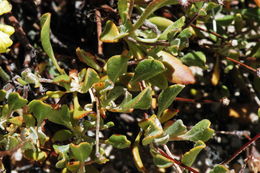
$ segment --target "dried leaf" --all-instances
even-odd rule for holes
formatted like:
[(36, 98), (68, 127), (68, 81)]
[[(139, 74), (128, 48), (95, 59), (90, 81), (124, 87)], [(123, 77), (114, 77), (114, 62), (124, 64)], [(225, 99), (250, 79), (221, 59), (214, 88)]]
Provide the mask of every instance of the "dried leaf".
[(157, 55), (161, 57), (162, 59), (162, 61), (167, 69), (166, 74), (166, 76), (170, 82), (187, 85), (188, 84), (192, 84), (196, 83), (195, 78), (188, 66), (184, 65), (179, 59), (168, 53), (163, 51), (160, 51)]

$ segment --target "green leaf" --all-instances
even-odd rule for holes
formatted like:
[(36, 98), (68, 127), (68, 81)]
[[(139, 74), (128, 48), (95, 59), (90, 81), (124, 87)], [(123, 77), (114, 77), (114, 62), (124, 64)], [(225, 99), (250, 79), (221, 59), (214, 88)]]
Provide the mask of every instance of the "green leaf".
[(84, 82), (83, 82), (81, 90), (83, 94), (84, 93), (88, 92), (88, 91), (92, 86), (93, 84), (98, 82), (100, 79), (100, 78), (96, 71), (90, 68), (88, 68), (85, 76)]
[(146, 59), (138, 63), (137, 67), (135, 69), (135, 73), (132, 79), (131, 78), (131, 83), (143, 80), (147, 80), (150, 79), (163, 72), (166, 70), (164, 66), (160, 61), (152, 59)]
[(130, 108), (139, 109), (149, 109), (151, 105), (152, 99), (152, 91), (150, 87), (147, 87), (147, 88), (137, 95), (135, 98), (128, 102), (123, 105), (122, 104), (123, 109), (132, 109)]
[(156, 166), (160, 168), (167, 168), (172, 166), (173, 164), (173, 162), (169, 159), (165, 157), (160, 154), (157, 154), (153, 156), (153, 161)]
[(210, 139), (213, 135), (214, 134), (214, 130), (209, 127), (211, 123), (210, 122), (209, 120), (205, 119), (199, 122), (194, 126), (193, 126), (191, 130), (189, 130), (186, 134), (179, 136), (187, 140), (193, 141), (195, 142), (199, 140), (203, 141), (204, 142)]
[(161, 92), (158, 98), (158, 116), (160, 116), (163, 112), (166, 109), (170, 106), (176, 97), (182, 90), (184, 87), (184, 85), (175, 84), (177, 85), (173, 85), (169, 87)]
[(34, 127), (35, 125), (36, 120), (35, 119), (32, 115), (33, 114), (23, 114), (23, 119), (25, 123), (27, 128), (30, 127)]
[(162, 40), (168, 40), (168, 34), (170, 33), (174, 35), (182, 30), (183, 25), (184, 27), (185, 22), (185, 18), (184, 16), (182, 17), (166, 28), (162, 34), (160, 35), (159, 39)]
[(166, 18), (158, 16), (153, 16), (155, 17), (152, 17), (148, 19), (151, 23), (155, 24), (158, 28), (159, 29), (162, 31), (163, 31), (168, 27), (174, 23), (174, 22)]
[(42, 123), (42, 121), (48, 117), (48, 116), (52, 111), (52, 107), (49, 105), (45, 103), (40, 100), (34, 100), (30, 102), (28, 106), (29, 106), (29, 112), (34, 113), (32, 114), (36, 117), (38, 126)]
[(1, 89), (0, 92), (0, 102), (5, 100), (6, 92), (5, 90)]
[(178, 120), (164, 130), (165, 132), (165, 133), (169, 135), (171, 139), (178, 137), (180, 135), (184, 134), (187, 130), (185, 125), (183, 124), (182, 120)]
[(67, 93), (63, 91), (47, 91), (46, 94), (48, 97), (53, 98), (60, 98)]
[(234, 15), (225, 15), (225, 16), (221, 18), (217, 18), (216, 20), (218, 25), (225, 26), (229, 26), (233, 21), (235, 17)]
[(57, 60), (55, 58), (53, 50), (51, 45), (50, 38), (50, 25), (51, 15), (50, 13), (46, 13), (41, 17), (40, 21), (42, 29), (41, 30), (41, 34), (40, 32), (42, 46), (44, 50), (48, 56), (52, 61), (52, 62), (57, 69), (61, 74), (63, 74), (65, 73), (63, 69), (62, 70), (58, 64)]
[[(155, 141), (155, 139), (161, 138), (162, 137), (166, 137), (162, 135), (164, 134), (164, 133), (160, 122), (156, 115), (153, 115), (147, 119), (144, 120), (138, 123), (139, 126), (145, 131), (144, 136), (145, 136), (142, 142), (143, 145), (147, 145)], [(166, 141), (168, 140), (167, 138)]]
[(153, 12), (162, 7), (166, 5), (170, 5), (179, 3), (178, 0), (153, 0), (152, 2), (148, 4), (148, 5), (145, 9), (145, 10), (137, 21), (134, 25), (130, 32), (132, 32), (139, 28), (144, 22)]
[(149, 82), (153, 85), (159, 87), (161, 89), (166, 89), (168, 87), (168, 83), (167, 79), (164, 74), (159, 74), (155, 76), (154, 77), (149, 79)]
[(197, 141), (194, 147), (195, 148), (193, 148), (189, 151), (184, 154), (181, 160), (182, 163), (187, 166), (192, 166), (192, 165), (194, 162), (197, 156), (200, 152), (200, 151), (206, 147), (205, 143), (201, 141)]
[(104, 30), (101, 35), (100, 38), (100, 40), (106, 43), (115, 43), (119, 41), (119, 39), (124, 37), (129, 34), (128, 33), (124, 33), (120, 34), (118, 29), (116, 25), (110, 20), (109, 19), (106, 23)]
[(122, 21), (122, 23), (123, 25), (127, 23), (130, 18), (129, 13), (131, 0), (118, 0), (118, 5), (117, 3), (118, 8), (118, 12)]
[(225, 167), (227, 166), (221, 165), (218, 165), (214, 166), (214, 168), (208, 173), (227, 173), (230, 171)]
[(91, 153), (92, 149), (92, 145), (90, 143), (86, 142), (83, 142), (77, 145), (73, 144), (70, 144), (70, 147), (72, 154), (76, 160), (78, 160), (82, 162), (83, 162), (88, 158)]
[(69, 158), (68, 155), (69, 150), (70, 146), (69, 144), (65, 145), (60, 145), (62, 146), (57, 145), (53, 145), (53, 147), (56, 153), (59, 154), (59, 158), (58, 156), (59, 161), (57, 162), (55, 166), (58, 168), (63, 168), (65, 167), (67, 163)]
[(107, 95), (103, 96), (101, 96), (101, 103), (103, 106), (107, 106), (107, 105), (111, 104), (112, 101), (116, 100), (119, 96), (123, 95), (126, 90), (127, 89), (125, 89), (121, 86), (115, 86)]
[(20, 127), (21, 125), (22, 127), (23, 121), (23, 117), (21, 116), (15, 116), (17, 117), (13, 117), (7, 120), (7, 122), (11, 123)]
[(114, 147), (120, 149), (126, 148), (130, 147), (131, 143), (127, 138), (125, 135), (120, 135), (112, 134), (114, 135), (110, 136), (108, 140), (106, 140), (107, 145), (108, 144), (110, 144)]
[(2, 14), (10, 12), (12, 9), (12, 7), (10, 3), (6, 0), (1, 0), (0, 3), (0, 15), (2, 15)]
[(74, 92), (73, 95), (73, 105), (74, 103), (73, 118), (76, 119), (80, 119), (89, 114), (91, 111), (87, 111), (82, 108), (79, 103), (78, 99), (77, 92)]
[(96, 57), (90, 53), (83, 50), (84, 49), (77, 48), (76, 51), (76, 53), (80, 61), (84, 63), (98, 71), (102, 70), (101, 69), (101, 68), (97, 63), (95, 59), (96, 59)]
[(16, 137), (12, 136), (8, 136), (2, 140), (1, 143), (3, 142), (4, 144), (4, 146), (3, 146), (7, 152), (8, 151), (11, 150), (18, 146), (20, 142)]
[(47, 116), (49, 121), (50, 121), (57, 124), (63, 125), (71, 129), (72, 129), (72, 125), (70, 121), (70, 114), (69, 109), (67, 105), (62, 105), (60, 109), (54, 110), (51, 111)]
[(64, 75), (60, 75), (54, 78), (53, 81), (55, 83), (63, 87), (68, 91), (70, 90), (70, 84), (71, 80), (70, 76), (66, 75), (68, 74), (62, 74)]
[(53, 135), (52, 140), (54, 142), (63, 142), (68, 140), (72, 138), (73, 136), (72, 132), (69, 130), (63, 129), (58, 131)]
[(15, 110), (21, 108), (26, 105), (28, 101), (20, 96), (17, 92), (12, 92), (14, 93), (10, 93), (8, 97), (7, 101), (9, 108), (10, 111)]
[(117, 56), (114, 56), (110, 58), (109, 59), (107, 63), (107, 72), (109, 79), (113, 82), (115, 82), (118, 78), (120, 76), (124, 73), (126, 73), (127, 69), (127, 66), (128, 58), (124, 56), (120, 55), (115, 55)]
[(27, 149), (29, 150), (25, 150), (24, 153), (25, 157), (28, 159), (30, 159), (34, 161), (42, 161), (46, 159), (47, 157), (47, 156), (46, 152), (40, 151), (35, 150), (37, 151), (35, 151), (31, 149)]
[(181, 60), (182, 62), (189, 66), (197, 66), (203, 68), (205, 68), (206, 58), (205, 54), (203, 52), (199, 51), (194, 51), (192, 52), (191, 52), (182, 57)]
[(176, 114), (180, 111), (177, 109), (173, 110), (167, 109), (165, 111), (164, 110), (162, 114), (159, 118), (159, 119), (161, 123), (165, 123), (166, 122), (172, 118), (176, 115), (178, 115)]

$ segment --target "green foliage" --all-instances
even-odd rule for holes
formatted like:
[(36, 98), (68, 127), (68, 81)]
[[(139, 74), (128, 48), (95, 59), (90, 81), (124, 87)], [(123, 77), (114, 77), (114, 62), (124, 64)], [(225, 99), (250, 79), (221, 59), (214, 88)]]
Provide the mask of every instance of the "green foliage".
[(106, 140), (106, 143), (110, 144), (114, 147), (119, 149), (128, 148), (131, 144), (131, 142), (125, 137), (127, 136), (121, 135), (113, 134), (115, 135), (110, 136), (108, 140)]
[[(64, 63), (61, 69), (55, 57), (50, 38), (51, 13), (46, 13), (40, 18), (41, 28), (40, 36), (43, 49), (48, 56), (59, 73), (53, 73), (49, 68), (42, 68), (43, 73), (36, 71), (23, 71), (20, 76), (11, 81), (25, 88), (32, 83), (37, 94), (27, 98), (26, 93), (14, 92), (5, 88), (0, 90), (0, 128), (8, 131), (8, 135), (0, 135), (0, 146), (7, 151), (19, 147), (24, 157), (33, 162), (46, 161), (53, 149), (57, 156), (56, 168), (66, 171), (78, 172), (97, 171), (92, 165), (103, 164), (110, 160), (105, 147), (112, 147), (116, 149), (132, 149), (135, 164), (140, 172), (145, 172), (142, 155), (139, 151), (140, 146), (148, 148), (155, 165), (160, 168), (168, 168), (175, 164), (167, 150), (168, 157), (159, 152), (171, 142), (182, 140), (194, 143), (194, 147), (180, 157), (180, 166), (192, 166), (200, 152), (206, 147), (205, 142), (213, 138), (214, 130), (210, 127), (211, 121), (204, 119), (190, 127), (186, 127), (180, 117), (174, 117), (179, 112), (171, 106), (180, 94), (186, 96), (191, 95), (196, 99), (189, 99), (194, 103), (203, 96), (200, 92), (185, 86), (200, 82), (207, 86), (213, 85), (217, 91), (216, 95), (229, 95), (228, 88), (220, 82), (220, 75), (221, 65), (226, 64), (225, 73), (234, 68), (234, 64), (228, 62), (224, 59), (211, 62), (211, 56), (216, 54), (218, 58), (225, 56), (232, 56), (238, 58), (241, 54), (259, 57), (259, 43), (249, 41), (256, 39), (244, 30), (248, 19), (259, 20), (259, 9), (239, 9), (233, 10), (232, 14), (215, 19), (212, 13), (221, 13), (222, 7), (217, 3), (205, 1), (195, 2), (184, 8), (184, 12), (176, 14), (175, 20), (160, 16), (156, 16), (154, 12), (162, 7), (179, 4), (179, 0), (154, 0), (146, 4), (145, 1), (118, 0), (117, 7), (119, 21), (107, 19), (99, 39), (105, 43), (115, 43), (124, 42), (123, 52), (110, 57), (105, 56), (101, 58), (78, 47), (75, 52), (82, 66), (78, 66), (79, 69), (68, 69)], [(117, 128), (117, 124), (106, 120), (106, 116), (117, 116), (117, 112), (127, 114), (138, 121), (138, 135), (134, 142), (132, 133), (126, 135), (120, 134), (111, 134), (110, 128), (114, 126)], [(0, 24), (0, 53), (5, 52), (12, 43), (9, 37), (14, 31), (12, 27)], [(212, 70), (212, 79), (203, 79), (197, 71), (191, 70), (190, 66), (200, 71)], [(229, 29), (230, 24), (235, 27), (231, 37), (237, 42), (237, 46), (231, 46), (232, 43), (226, 41), (230, 34)], [(214, 173), (229, 171), (224, 165), (217, 165), (210, 171)], [(3, 8), (7, 1), (0, 1), (0, 15), (10, 10), (10, 4)], [(206, 39), (207, 43), (198, 44), (199, 50), (193, 48), (191, 42)], [(0, 77), (6, 82), (12, 79), (1, 69)], [(46, 124), (57, 126), (51, 134), (47, 133)], [(43, 86), (45, 82), (52, 86), (53, 90), (45, 91)], [(51, 77), (47, 81), (39, 75)], [(209, 52), (201, 52), (210, 46)], [(245, 32), (247, 39), (241, 36)], [(134, 11), (138, 17), (131, 15)], [(249, 51), (248, 46), (254, 47)], [(37, 68), (41, 69), (39, 64)]]

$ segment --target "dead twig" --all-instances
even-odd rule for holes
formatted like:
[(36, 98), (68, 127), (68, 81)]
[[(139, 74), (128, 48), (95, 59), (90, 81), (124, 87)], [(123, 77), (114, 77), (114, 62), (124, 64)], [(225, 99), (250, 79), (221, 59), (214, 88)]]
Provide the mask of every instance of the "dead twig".
[(103, 43), (100, 39), (100, 38), (102, 31), (102, 27), (101, 14), (99, 10), (95, 9), (95, 16), (97, 28), (98, 46), (98, 53), (99, 55), (103, 55)]

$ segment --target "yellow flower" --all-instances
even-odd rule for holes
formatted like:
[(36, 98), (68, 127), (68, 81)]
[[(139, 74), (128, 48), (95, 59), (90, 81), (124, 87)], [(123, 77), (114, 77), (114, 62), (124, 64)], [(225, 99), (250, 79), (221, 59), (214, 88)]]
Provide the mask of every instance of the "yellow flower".
[(14, 42), (10, 39), (9, 35), (1, 31), (0, 32), (0, 53), (4, 53), (8, 51), (8, 47), (10, 47), (13, 43)]
[(3, 24), (0, 24), (0, 31), (1, 31), (9, 35), (10, 37), (15, 31), (15, 29), (11, 26)]
[(10, 12), (12, 8), (11, 4), (6, 0), (0, 0), (0, 15), (2, 15), (2, 14)]

